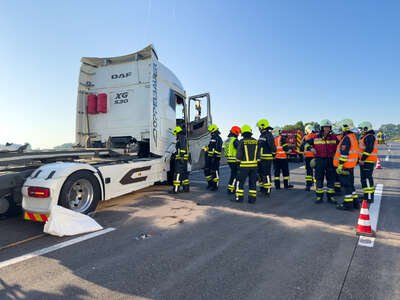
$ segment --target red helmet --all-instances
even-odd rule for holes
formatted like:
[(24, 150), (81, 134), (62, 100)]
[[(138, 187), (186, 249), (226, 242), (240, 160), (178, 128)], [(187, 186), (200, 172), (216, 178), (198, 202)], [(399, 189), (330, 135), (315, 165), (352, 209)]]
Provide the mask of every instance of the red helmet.
[(239, 136), (241, 132), (241, 128), (238, 126), (233, 126), (230, 131), (232, 133), (237, 136)]

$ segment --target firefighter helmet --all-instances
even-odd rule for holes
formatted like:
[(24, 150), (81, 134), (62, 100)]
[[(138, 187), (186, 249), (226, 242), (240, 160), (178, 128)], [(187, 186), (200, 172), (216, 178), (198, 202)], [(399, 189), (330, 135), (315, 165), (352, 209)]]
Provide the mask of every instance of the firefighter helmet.
[(172, 133), (174, 133), (172, 134), (176, 136), (177, 134), (183, 131), (182, 127), (181, 126), (177, 126), (173, 129)]
[(308, 134), (313, 133), (311, 132), (315, 129), (314, 128), (311, 124), (309, 124), (305, 127), (305, 131), (307, 135)]
[(270, 128), (270, 126), (269, 121), (265, 119), (262, 119), (257, 122), (257, 127), (262, 130), (265, 129)]
[(241, 130), (239, 126), (233, 126), (230, 131), (231, 133), (237, 136), (239, 136), (239, 135), (241, 132)]
[(371, 131), (373, 129), (372, 126), (372, 124), (371, 123), (367, 121), (364, 121), (360, 123), (358, 127), (359, 129), (360, 127), (361, 131), (366, 131), (364, 132)]
[(241, 127), (241, 131), (242, 135), (245, 133), (252, 133), (252, 129), (249, 125), (245, 124)]
[(320, 125), (321, 129), (323, 127), (332, 127), (332, 125), (331, 121), (327, 119), (323, 119), (324, 120), (321, 120)]
[(218, 131), (218, 126), (215, 124), (211, 124), (208, 126), (208, 130), (210, 133), (214, 133), (214, 132)]
[(350, 119), (345, 119), (340, 122), (341, 123), (341, 127), (342, 131), (351, 131), (353, 129), (354, 125), (352, 120)]

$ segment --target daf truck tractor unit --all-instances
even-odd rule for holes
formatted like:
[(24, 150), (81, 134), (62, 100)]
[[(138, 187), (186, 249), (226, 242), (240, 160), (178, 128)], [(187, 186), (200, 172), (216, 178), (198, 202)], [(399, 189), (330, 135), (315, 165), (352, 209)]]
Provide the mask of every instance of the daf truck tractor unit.
[(95, 210), (99, 202), (145, 188), (159, 182), (165, 182), (171, 174), (175, 139), (171, 131), (177, 124), (186, 129), (191, 155), (191, 170), (201, 168), (204, 154), (201, 150), (208, 142), (210, 137), (206, 127), (212, 122), (210, 97), (208, 93), (187, 97), (182, 85), (176, 76), (159, 61), (154, 47), (150, 45), (142, 50), (125, 56), (100, 58), (82, 58), (79, 78), (76, 117), (76, 145), (72, 150), (22, 153), (13, 151), (0, 153), (0, 214), (6, 214), (8, 209), (16, 207), (22, 202), (25, 220), (46, 221), (52, 207), (57, 204), (81, 213), (87, 214)]

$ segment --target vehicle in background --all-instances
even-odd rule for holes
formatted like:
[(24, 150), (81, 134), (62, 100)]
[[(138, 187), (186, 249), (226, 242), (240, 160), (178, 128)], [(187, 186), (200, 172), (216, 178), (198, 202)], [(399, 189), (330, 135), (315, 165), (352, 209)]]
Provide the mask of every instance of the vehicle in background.
[(13, 152), (0, 154), (0, 216), (9, 213), (11, 209), (23, 205), (25, 219), (40, 221), (46, 221), (52, 206), (58, 204), (70, 209), (86, 214), (94, 211), (100, 201), (106, 200), (144, 188), (159, 182), (165, 182), (173, 173), (171, 162), (175, 148), (175, 138), (170, 131), (178, 124), (186, 129), (191, 155), (191, 169), (201, 168), (204, 160), (201, 149), (209, 142), (208, 125), (212, 123), (210, 97), (208, 93), (187, 97), (182, 85), (176, 76), (159, 61), (155, 50), (151, 44), (142, 50), (126, 56), (98, 58), (88, 57), (82, 58), (79, 78), (76, 117), (76, 142), (74, 149), (53, 151), (23, 153)]
[(300, 150), (300, 146), (304, 133), (300, 130), (282, 130), (281, 133), (286, 139), (286, 143), (287, 143), (289, 148), (289, 152), (288, 155), (289, 159), (301, 162), (303, 161), (303, 155)]

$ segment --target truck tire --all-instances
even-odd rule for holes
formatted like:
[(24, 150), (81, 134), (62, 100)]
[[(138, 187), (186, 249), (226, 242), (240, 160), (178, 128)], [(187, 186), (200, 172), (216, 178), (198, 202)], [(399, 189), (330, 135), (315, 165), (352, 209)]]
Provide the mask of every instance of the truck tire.
[(8, 217), (16, 213), (17, 208), (13, 200), (11, 191), (0, 195), (0, 219), (3, 219)]
[(94, 211), (101, 199), (101, 189), (98, 181), (91, 171), (81, 170), (71, 174), (64, 183), (60, 193), (58, 204), (64, 207), (80, 213), (87, 214)]

